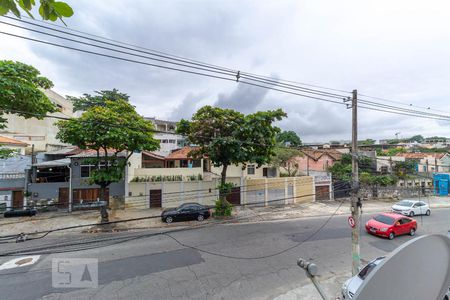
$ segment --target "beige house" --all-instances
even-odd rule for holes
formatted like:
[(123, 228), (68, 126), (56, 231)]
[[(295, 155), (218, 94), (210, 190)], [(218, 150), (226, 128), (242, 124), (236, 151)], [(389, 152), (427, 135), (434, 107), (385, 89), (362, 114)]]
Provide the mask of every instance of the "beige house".
[(11, 149), (17, 152), (17, 154), (21, 155), (25, 155), (25, 150), (28, 145), (28, 144), (18, 140), (3, 136), (0, 136), (0, 148), (4, 148)]
[[(213, 205), (219, 194), (218, 187), (220, 180), (221, 167), (214, 167), (207, 158), (199, 159), (193, 159), (188, 156), (193, 147), (185, 147), (181, 149), (174, 151), (165, 157), (152, 152), (145, 152), (133, 154), (127, 172), (125, 205), (133, 208), (173, 207), (185, 202), (196, 202), (207, 205)], [(277, 170), (268, 166), (257, 167), (254, 163), (245, 165), (229, 166), (227, 173), (227, 181), (235, 185), (228, 197), (228, 201), (235, 205), (270, 205), (314, 201), (314, 179), (308, 176), (287, 178), (280, 178)]]
[[(14, 139), (22, 142), (28, 144), (25, 150), (27, 154), (30, 153), (33, 144), (36, 152), (57, 150), (67, 145), (65, 145), (55, 138), (58, 130), (55, 124), (58, 120), (54, 118), (45, 118), (41, 120), (34, 118), (28, 119), (12, 114), (6, 116), (7, 122), (7, 128), (0, 130), (0, 135)], [(73, 117), (73, 106), (71, 102), (55, 92), (51, 90), (45, 90), (44, 92), (51, 101), (55, 104), (59, 111), (50, 115), (61, 117)]]

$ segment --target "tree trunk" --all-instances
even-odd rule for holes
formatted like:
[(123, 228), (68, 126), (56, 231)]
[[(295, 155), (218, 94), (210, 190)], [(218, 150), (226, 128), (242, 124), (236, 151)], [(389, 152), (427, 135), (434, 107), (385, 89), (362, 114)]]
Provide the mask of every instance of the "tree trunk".
[(101, 223), (105, 223), (109, 222), (109, 216), (107, 210), (107, 202), (108, 204), (106, 197), (106, 186), (102, 185), (100, 187), (100, 200), (104, 202), (104, 206), (103, 204), (100, 209), (101, 219)]
[(221, 174), (221, 181), (219, 189), (220, 192), (219, 197), (221, 201), (227, 200), (226, 199), (226, 191), (225, 193), (224, 188), (226, 181), (226, 176), (228, 165), (223, 165), (223, 168)]

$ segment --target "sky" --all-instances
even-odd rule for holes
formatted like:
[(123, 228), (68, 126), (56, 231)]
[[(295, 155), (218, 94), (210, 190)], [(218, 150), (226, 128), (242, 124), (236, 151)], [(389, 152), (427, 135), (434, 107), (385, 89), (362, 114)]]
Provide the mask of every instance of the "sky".
[[(385, 98), (418, 108), (429, 107), (435, 112), (450, 115), (450, 3), (446, 1), (380, 1), (266, 0), (164, 1), (160, 0), (110, 1), (66, 0), (75, 10), (74, 16), (65, 20), (69, 28), (231, 69), (347, 91), (357, 89), (359, 94)], [(120, 61), (67, 50), (0, 35), (0, 59), (15, 60), (30, 64), (54, 82), (54, 90), (62, 95), (78, 96), (100, 90), (116, 88), (129, 95), (138, 112), (144, 116), (177, 121), (182, 118), (190, 118), (195, 111), (204, 105), (214, 105), (238, 110), (245, 113), (282, 108), (289, 116), (276, 124), (283, 129), (296, 131), (304, 142), (319, 142), (351, 139), (351, 111), (343, 106), (251, 86)], [(427, 136), (443, 135), (450, 137), (450, 122), (422, 119), (359, 109), (359, 139), (371, 138), (378, 139), (404, 137), (420, 134)], [(0, 30), (39, 38), (43, 36), (0, 24)]]

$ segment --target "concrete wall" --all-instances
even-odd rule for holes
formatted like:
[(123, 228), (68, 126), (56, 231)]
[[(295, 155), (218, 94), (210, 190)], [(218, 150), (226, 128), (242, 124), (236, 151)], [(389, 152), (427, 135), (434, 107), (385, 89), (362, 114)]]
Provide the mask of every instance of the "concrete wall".
[[(65, 145), (55, 138), (58, 130), (55, 124), (58, 120), (53, 118), (45, 118), (41, 120), (34, 118), (27, 119), (13, 114), (5, 115), (7, 122), (7, 128), (0, 130), (0, 134), (9, 137), (28, 143), (27, 152), (31, 150), (31, 145), (35, 144), (35, 151), (45, 151), (49, 150), (49, 145)], [(51, 101), (57, 105), (61, 106), (61, 112), (58, 112), (51, 114), (60, 117), (73, 117), (72, 108), (72, 103), (56, 93), (50, 90), (44, 92)]]
[(331, 167), (334, 163), (335, 161), (329, 155), (325, 154), (324, 153), (317, 161), (305, 155), (302, 157), (296, 157), (295, 160), (299, 166), (299, 171), (303, 171), (308, 169), (314, 171), (326, 171), (328, 167)]
[(0, 176), (0, 190), (23, 190), (25, 187), (25, 178), (6, 179), (2, 179)]
[(391, 157), (385, 156), (381, 156), (376, 158), (377, 170), (379, 172), (380, 172), (382, 168), (386, 167), (388, 173), (392, 172), (391, 164), (394, 167), (396, 162), (404, 162), (405, 160), (405, 158), (404, 157), (392, 156)]
[[(232, 165), (228, 166), (227, 173), (227, 177), (242, 177), (250, 179), (257, 178), (264, 178), (263, 175), (263, 169), (266, 168), (270, 168), (270, 166), (268, 165), (262, 165), (262, 166), (258, 168), (256, 164), (249, 163), (244, 170), (242, 170), (243, 166), (243, 164), (239, 164), (238, 166), (234, 165)], [(222, 167), (217, 167), (211, 166), (211, 172), (215, 174), (220, 176), (220, 175), (222, 171)], [(248, 167), (251, 165), (255, 166), (255, 174), (248, 174)], [(279, 176), (278, 170), (276, 176)]]
[(219, 185), (217, 179), (212, 181), (173, 182), (133, 182), (129, 183), (129, 194), (125, 199), (125, 204), (126, 208), (149, 208), (149, 196), (150, 190), (161, 190), (162, 194), (162, 208), (172, 207), (176, 207), (186, 202), (195, 202), (207, 205), (213, 205), (218, 198), (219, 194), (216, 188)]
[(133, 172), (133, 177), (129, 177), (129, 181), (133, 180), (133, 178), (138, 177), (164, 176), (171, 176), (176, 175), (174, 176), (180, 175), (184, 177), (195, 175), (194, 176), (200, 175), (198, 174), (203, 175), (203, 170), (200, 166), (200, 168), (144, 168), (134, 169)]
[(39, 200), (52, 200), (56, 202), (58, 200), (59, 192), (59, 188), (68, 188), (70, 183), (66, 182), (56, 182), (54, 183), (32, 183), (28, 185), (28, 191), (31, 193), (30, 200), (36, 201)]
[(315, 200), (314, 193), (315, 195), (314, 181), (312, 176), (303, 176), (301, 177), (267, 178), (261, 179), (249, 179), (245, 181), (245, 188), (243, 188), (241, 195), (241, 203), (244, 204), (260, 206), (269, 205), (282, 205), (292, 203), (303, 203), (312, 202)]

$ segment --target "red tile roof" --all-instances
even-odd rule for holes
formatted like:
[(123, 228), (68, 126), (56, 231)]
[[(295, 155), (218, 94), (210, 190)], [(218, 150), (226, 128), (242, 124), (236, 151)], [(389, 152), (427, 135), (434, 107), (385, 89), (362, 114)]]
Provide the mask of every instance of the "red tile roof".
[(311, 149), (302, 149), (301, 152), (312, 159), (317, 161), (319, 159), (324, 155), (328, 155), (329, 156), (334, 160), (340, 160), (342, 157), (342, 153), (334, 149), (325, 149), (321, 150)]
[(0, 137), (0, 145), (4, 145), (19, 146), (26, 147), (28, 144), (24, 142), (12, 138), (1, 136)]
[(411, 159), (422, 159), (427, 157), (431, 157), (439, 159), (443, 158), (446, 154), (447, 153), (399, 153), (395, 156), (403, 157)]
[(187, 159), (189, 158), (188, 155), (191, 151), (198, 149), (198, 147), (194, 147), (186, 146), (178, 150), (176, 150), (169, 154), (166, 158), (166, 160), (172, 160), (183, 159)]

